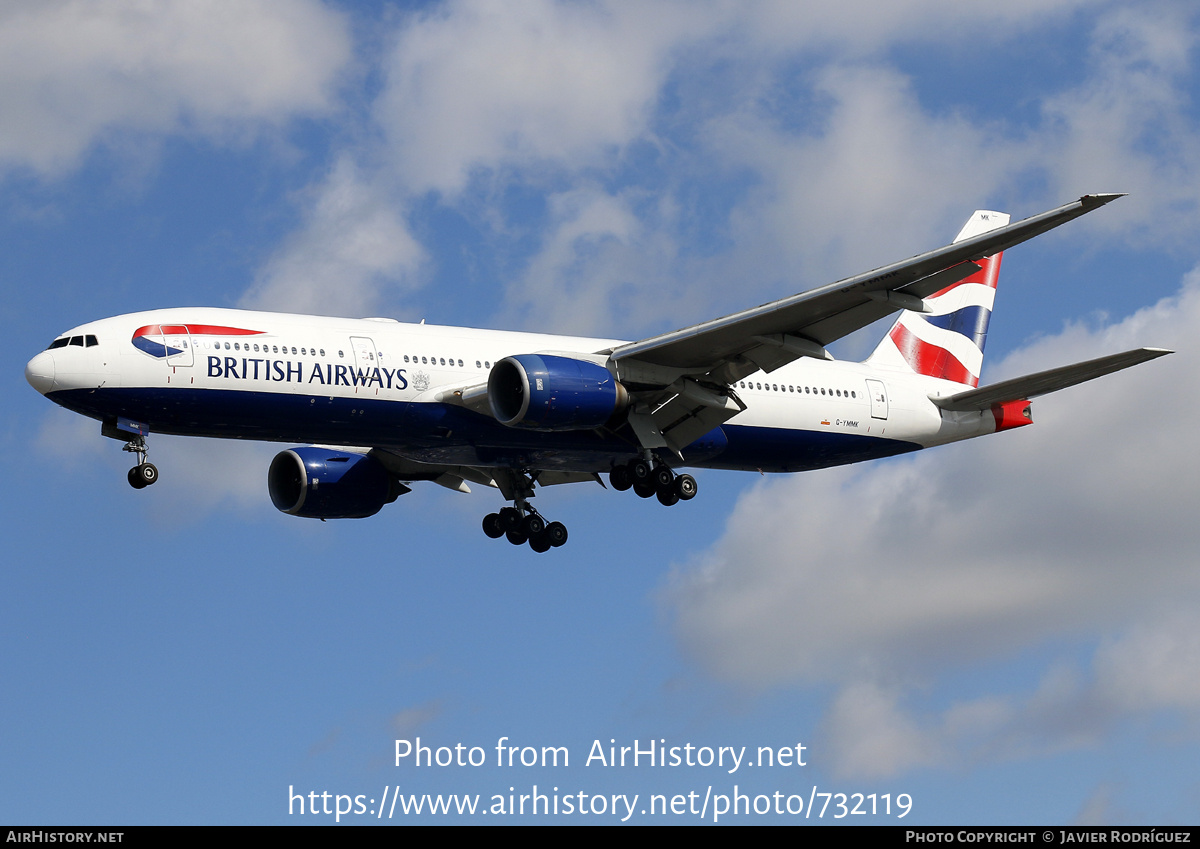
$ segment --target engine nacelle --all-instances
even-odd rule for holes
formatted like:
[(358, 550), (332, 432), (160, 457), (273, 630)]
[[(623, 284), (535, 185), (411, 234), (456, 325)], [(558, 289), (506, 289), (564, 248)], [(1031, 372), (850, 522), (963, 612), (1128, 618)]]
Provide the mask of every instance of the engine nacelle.
[(268, 475), (268, 487), (273, 504), (281, 511), (295, 516), (324, 519), (339, 518), (364, 518), (374, 515), (386, 504), (396, 499), (390, 475), (377, 460), (367, 455), (309, 446), (280, 452), (272, 461)]
[(506, 358), (494, 364), (489, 376), (487, 394), (493, 417), (510, 427), (544, 431), (564, 431), (590, 429), (602, 426), (629, 404), (626, 390), (604, 366), (585, 360), (546, 354), (525, 354)]

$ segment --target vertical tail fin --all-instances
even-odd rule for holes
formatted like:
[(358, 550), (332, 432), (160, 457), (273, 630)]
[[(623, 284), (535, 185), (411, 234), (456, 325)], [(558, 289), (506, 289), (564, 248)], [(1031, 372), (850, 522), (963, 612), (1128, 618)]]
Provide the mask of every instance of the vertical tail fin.
[[(928, 315), (904, 310), (891, 329), (868, 359), (873, 364), (904, 368), (915, 373), (977, 387), (982, 364), (986, 335), (991, 314), (1002, 256), (1002, 252), (981, 260), (979, 271), (925, 299), (932, 310)], [(979, 210), (975, 212), (955, 238), (956, 243), (1009, 224), (1008, 213)]]

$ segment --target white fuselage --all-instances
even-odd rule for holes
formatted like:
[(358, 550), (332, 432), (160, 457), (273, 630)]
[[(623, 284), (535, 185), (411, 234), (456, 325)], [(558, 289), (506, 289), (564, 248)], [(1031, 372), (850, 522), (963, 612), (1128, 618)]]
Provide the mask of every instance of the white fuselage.
[[(177, 308), (130, 314), (96, 321), (71, 329), (29, 363), (26, 374), (35, 388), (65, 406), (98, 419), (121, 418), (145, 423), (152, 432), (347, 445), (383, 445), (422, 462), (513, 463), (513, 453), (546, 453), (562, 442), (558, 467), (597, 472), (609, 468), (615, 456), (635, 452), (631, 447), (579, 434), (533, 434), (503, 427), (489, 417), (454, 406), (453, 392), (486, 383), (491, 367), (506, 356), (550, 351), (591, 354), (623, 344), (612, 340), (405, 323), (387, 319), (349, 319), (208, 308)], [(877, 365), (802, 358), (771, 373), (754, 373), (733, 386), (746, 409), (722, 426), (731, 444), (701, 450), (696, 465), (786, 471), (834, 465), (993, 433), (997, 426), (990, 412), (946, 413), (933, 404), (929, 397), (961, 391), (963, 386)], [(438, 424), (417, 404), (447, 411), (444, 424)], [(872, 452), (875, 441), (890, 447)]]

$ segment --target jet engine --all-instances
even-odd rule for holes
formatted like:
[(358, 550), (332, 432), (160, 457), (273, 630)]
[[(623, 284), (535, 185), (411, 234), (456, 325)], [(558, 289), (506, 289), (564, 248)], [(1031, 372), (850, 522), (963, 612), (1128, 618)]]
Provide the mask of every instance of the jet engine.
[(387, 503), (394, 501), (402, 489), (393, 486), (391, 477), (379, 462), (369, 455), (309, 446), (283, 451), (274, 458), (268, 471), (268, 487), (273, 504), (281, 511), (295, 516), (324, 519), (339, 518), (364, 518), (374, 515)]
[(628, 395), (625, 389), (604, 366), (585, 360), (546, 354), (525, 354), (506, 358), (495, 363), (489, 375), (487, 392), (491, 411), (498, 421), (510, 427), (542, 431), (565, 431), (597, 428), (603, 425), (628, 406)]

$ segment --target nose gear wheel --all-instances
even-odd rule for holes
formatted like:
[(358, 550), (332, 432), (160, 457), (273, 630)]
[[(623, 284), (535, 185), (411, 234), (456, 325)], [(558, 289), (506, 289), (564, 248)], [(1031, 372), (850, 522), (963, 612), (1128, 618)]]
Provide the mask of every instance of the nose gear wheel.
[(157, 468), (146, 460), (148, 451), (144, 435), (137, 435), (123, 446), (124, 451), (134, 453), (138, 456), (138, 464), (129, 470), (127, 477), (129, 484), (136, 489), (142, 489), (157, 482), (159, 475)]

